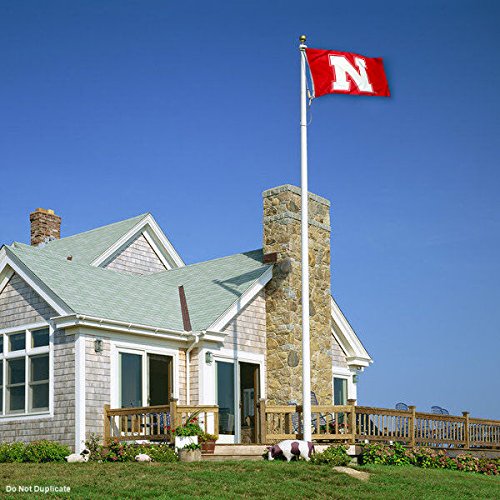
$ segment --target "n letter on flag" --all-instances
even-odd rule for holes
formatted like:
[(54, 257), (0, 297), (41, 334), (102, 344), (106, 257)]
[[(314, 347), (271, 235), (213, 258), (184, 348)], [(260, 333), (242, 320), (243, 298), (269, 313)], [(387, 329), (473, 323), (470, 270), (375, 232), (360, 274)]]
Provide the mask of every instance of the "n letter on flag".
[(390, 96), (390, 92), (381, 58), (368, 58), (357, 54), (308, 48), (306, 54), (312, 78), (314, 89), (314, 96), (318, 97), (330, 93), (339, 93), (361, 95)]

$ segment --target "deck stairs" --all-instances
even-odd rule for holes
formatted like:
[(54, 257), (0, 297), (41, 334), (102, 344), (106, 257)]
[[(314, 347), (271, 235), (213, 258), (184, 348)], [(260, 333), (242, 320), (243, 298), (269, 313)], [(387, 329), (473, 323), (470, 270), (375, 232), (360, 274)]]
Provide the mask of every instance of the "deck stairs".
[[(258, 444), (217, 444), (215, 448), (214, 454), (203, 454), (202, 459), (206, 461), (245, 460), (263, 460), (263, 455), (266, 449), (266, 445)], [(317, 452), (321, 452), (327, 445), (316, 444), (315, 448)]]

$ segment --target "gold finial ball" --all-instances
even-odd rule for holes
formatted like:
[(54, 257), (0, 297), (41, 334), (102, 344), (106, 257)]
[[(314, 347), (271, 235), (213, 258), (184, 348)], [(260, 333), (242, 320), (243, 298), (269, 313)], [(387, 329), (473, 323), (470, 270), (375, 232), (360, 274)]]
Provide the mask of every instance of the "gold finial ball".
[(303, 44), (306, 42), (306, 35), (301, 35), (299, 38), (300, 43)]

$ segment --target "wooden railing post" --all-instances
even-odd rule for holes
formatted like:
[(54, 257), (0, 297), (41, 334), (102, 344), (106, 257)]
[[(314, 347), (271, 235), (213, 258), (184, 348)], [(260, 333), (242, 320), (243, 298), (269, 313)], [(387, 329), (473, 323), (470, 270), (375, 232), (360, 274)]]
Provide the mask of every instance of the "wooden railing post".
[(409, 406), (409, 410), (411, 414), (409, 418), (409, 431), (410, 445), (411, 447), (415, 447), (416, 441), (416, 406)]
[(350, 441), (351, 444), (355, 444), (356, 440), (356, 415), (355, 411), (356, 399), (349, 399), (348, 398), (347, 403), (351, 408), (350, 409), (350, 414), (349, 423), (351, 436)]
[(171, 425), (172, 431), (174, 431), (176, 427), (181, 424), (178, 422), (177, 413), (177, 404), (178, 400), (176, 398), (172, 398), (170, 401), (170, 415)]
[(219, 436), (219, 409), (218, 406), (216, 411), (214, 411), (214, 429), (213, 434), (217, 436)]
[(262, 444), (266, 444), (267, 438), (267, 429), (266, 406), (266, 399), (260, 399), (259, 402), (259, 442)]
[(469, 421), (469, 417), (470, 413), (466, 411), (462, 412), (464, 419), (464, 434), (465, 448), (468, 449), (470, 448), (470, 444)]
[(103, 417), (104, 421), (104, 428), (103, 437), (104, 445), (105, 445), (109, 444), (111, 437), (111, 432), (110, 419), (109, 415), (110, 405), (106, 404), (104, 407)]

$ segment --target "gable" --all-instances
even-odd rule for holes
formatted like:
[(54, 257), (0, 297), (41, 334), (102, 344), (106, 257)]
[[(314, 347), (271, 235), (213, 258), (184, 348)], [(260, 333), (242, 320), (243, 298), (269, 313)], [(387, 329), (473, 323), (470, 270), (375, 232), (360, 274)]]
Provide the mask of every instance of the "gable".
[(122, 250), (108, 263), (104, 267), (121, 273), (140, 275), (146, 275), (167, 270), (167, 269), (146, 238), (141, 232)]
[(0, 329), (25, 325), (49, 320), (49, 319), (57, 314), (18, 274), (14, 273), (0, 294)]
[[(332, 336), (332, 356), (333, 366), (336, 367), (348, 368), (348, 366), (346, 354), (338, 342), (335, 336)], [(336, 326), (334, 322), (334, 330)]]

